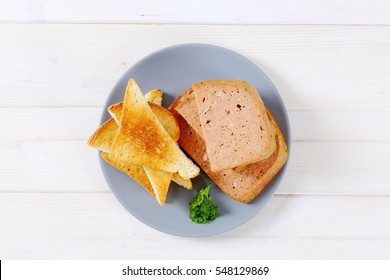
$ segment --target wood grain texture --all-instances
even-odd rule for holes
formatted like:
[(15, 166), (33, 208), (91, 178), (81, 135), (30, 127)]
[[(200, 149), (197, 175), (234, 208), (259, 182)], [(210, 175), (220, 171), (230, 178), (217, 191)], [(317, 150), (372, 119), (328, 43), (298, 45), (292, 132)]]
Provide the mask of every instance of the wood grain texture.
[(259, 66), (271, 79), (278, 89), (288, 109), (299, 110), (388, 111), (390, 102), (390, 81), (387, 76), (390, 71), (390, 26), (240, 26), (220, 25), (216, 26), (166, 25), (88, 25), (63, 24), (45, 25), (23, 24), (0, 24), (0, 37), (5, 38), (0, 46), (0, 73), (2, 77), (2, 85), (0, 89), (0, 106), (47, 107), (99, 107), (103, 105), (108, 94), (116, 81), (127, 69), (146, 55), (161, 48), (175, 44), (196, 42), (220, 45), (242, 54)]
[(157, 1), (150, 0), (138, 1), (114, 0), (110, 1), (102, 0), (85, 0), (81, 1), (71, 0), (66, 1), (56, 0), (3, 0), (0, 15), (0, 21), (33, 22), (76, 22), (113, 23), (117, 22), (138, 23), (183, 23), (212, 24), (218, 23), (241, 24), (389, 24), (390, 3), (385, 0), (359, 1), (345, 0), (341, 1), (333, 0), (326, 1), (318, 0), (293, 0), (258, 1), (244, 0), (240, 1), (226, 0), (216, 0), (211, 2), (206, 0), (190, 1), (171, 0), (167, 1)]
[(302, 197), (276, 196), (261, 212), (248, 222), (238, 228), (217, 236), (202, 238), (183, 238), (163, 234), (146, 226), (127, 213), (110, 194), (0, 194), (0, 223), (7, 226), (0, 231), (0, 258), (7, 259), (23, 257), (29, 259), (48, 259), (52, 258), (69, 259), (87, 258), (92, 259), (115, 259), (119, 258), (134, 259), (257, 259), (263, 258), (274, 259), (341, 259), (351, 257), (360, 258), (382, 259), (390, 257), (390, 222), (388, 214), (390, 210), (390, 197), (362, 197), (358, 198), (338, 197)]
[[(349, 195), (353, 196), (370, 195), (390, 195), (390, 189), (387, 184), (390, 180), (390, 172), (384, 172), (384, 168), (389, 166), (390, 148), (389, 143), (353, 142), (293, 142), (287, 173), (276, 193), (281, 194), (320, 195)], [(12, 143), (1, 143), (0, 152), (7, 161), (7, 167), (0, 169), (0, 192), (27, 192), (32, 193), (51, 192), (85, 192), (92, 193), (109, 192), (109, 188), (104, 179), (99, 164), (96, 150), (87, 147), (85, 141), (62, 140), (54, 141), (36, 140), (32, 141), (20, 141)]]
[(100, 167), (96, 150), (87, 147), (86, 141), (68, 141), (64, 140), (50, 141), (35, 140), (25, 142), (23, 141), (11, 143), (2, 143), (0, 147), (0, 152), (5, 160), (7, 158), (7, 165), (0, 169), (0, 191), (5, 192), (108, 192), (109, 189), (103, 177)]
[[(0, 165), (0, 259), (281, 259), (390, 259), (390, 173), (387, 169), (390, 165), (390, 2), (385, 0), (361, 1), (282, 0), (270, 1), (181, 1), (71, 0), (2, 0), (0, 11), (0, 151), (2, 158)], [(96, 150), (86, 146), (87, 139), (99, 123), (103, 105), (116, 80), (131, 66), (149, 53), (171, 45), (196, 42), (219, 45), (240, 53), (258, 65), (276, 85), (287, 107), (292, 131), (292, 143), (288, 170), (275, 196), (260, 213), (240, 227), (220, 235), (203, 238), (182, 238), (161, 233), (143, 224), (127, 212), (112, 195), (101, 173)]]

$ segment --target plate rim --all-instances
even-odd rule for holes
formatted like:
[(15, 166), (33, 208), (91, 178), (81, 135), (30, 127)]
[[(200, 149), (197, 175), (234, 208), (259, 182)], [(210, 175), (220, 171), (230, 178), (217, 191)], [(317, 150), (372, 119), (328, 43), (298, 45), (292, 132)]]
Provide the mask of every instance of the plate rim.
[[(144, 56), (126, 70), (115, 82), (106, 98), (101, 114), (100, 123), (101, 125), (107, 120), (107, 116), (106, 112), (109, 105), (110, 107), (110, 99), (114, 94), (116, 90), (119, 86), (123, 79), (126, 79), (132, 71), (149, 59), (159, 54), (172, 50), (181, 48), (196, 47), (211, 48), (228, 53), (235, 56), (240, 59), (243, 60), (256, 70), (260, 72), (269, 84), (283, 112), (285, 119), (285, 123), (286, 135), (284, 135), (288, 149), (288, 154), (286, 162), (282, 168), (272, 180), (280, 176), (284, 177), (284, 173), (286, 172), (289, 162), (291, 153), (291, 131), (290, 122), (287, 109), (275, 85), (262, 69), (246, 57), (230, 49), (212, 44), (202, 43), (185, 43), (181, 44), (176, 44), (158, 49)], [(122, 207), (135, 218), (142, 223), (155, 230), (170, 235), (184, 237), (203, 237), (217, 235), (231, 230), (238, 227), (251, 219), (256, 215), (271, 201), (283, 178), (278, 183), (270, 195), (269, 199), (265, 201), (263, 205), (258, 208), (239, 222), (229, 227), (202, 234), (189, 234), (177, 233), (173, 231), (165, 230), (164, 228), (158, 227), (142, 218), (128, 207), (124, 200), (122, 200), (120, 193), (110, 184), (109, 179), (110, 175), (104, 166), (105, 162), (100, 155), (101, 151), (98, 151), (98, 156), (102, 172), (106, 182), (110, 190), (114, 195), (115, 199), (118, 200)], [(263, 192), (271, 190), (266, 188)]]

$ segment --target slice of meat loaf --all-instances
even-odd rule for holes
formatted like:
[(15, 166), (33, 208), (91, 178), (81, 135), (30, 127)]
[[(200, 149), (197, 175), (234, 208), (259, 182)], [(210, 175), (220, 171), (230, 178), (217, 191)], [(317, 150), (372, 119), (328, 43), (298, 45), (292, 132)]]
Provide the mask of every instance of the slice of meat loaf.
[(193, 94), (195, 98), (199, 116), (200, 123), (205, 141), (211, 170), (214, 172), (245, 165), (265, 159), (271, 155), (275, 149), (275, 141), (274, 134), (263, 103), (256, 89), (245, 81), (225, 80), (216, 80), (212, 81), (204, 81), (192, 85)]
[(177, 119), (180, 127), (181, 133), (178, 143), (192, 158), (225, 194), (233, 199), (243, 203), (250, 203), (264, 189), (280, 170), (286, 162), (288, 154), (288, 149), (284, 137), (271, 113), (268, 111), (268, 115), (275, 132), (276, 149), (267, 159), (259, 161), (255, 163), (249, 164), (241, 168), (233, 168), (215, 172), (211, 171), (210, 162), (207, 155), (205, 140), (187, 122), (173, 107), (171, 111)]
[(180, 115), (184, 117), (188, 124), (203, 138), (204, 138), (204, 136), (199, 116), (195, 98), (189, 98), (179, 104), (175, 108), (175, 109)]
[[(179, 144), (197, 163), (224, 193), (235, 200), (245, 203), (251, 202), (269, 183), (276, 175), (286, 162), (288, 155), (288, 149), (284, 137), (271, 113), (266, 108), (267, 116), (274, 131), (275, 143), (275, 150), (267, 159), (238, 168), (233, 168), (217, 172), (211, 171), (210, 164), (207, 153), (205, 140), (202, 136), (198, 117), (192, 115), (195, 104), (192, 98), (192, 92), (188, 90), (182, 94), (178, 98), (169, 108), (178, 121), (181, 132), (179, 140)], [(191, 118), (188, 118), (189, 122), (177, 111), (181, 111), (183, 115), (191, 114)]]

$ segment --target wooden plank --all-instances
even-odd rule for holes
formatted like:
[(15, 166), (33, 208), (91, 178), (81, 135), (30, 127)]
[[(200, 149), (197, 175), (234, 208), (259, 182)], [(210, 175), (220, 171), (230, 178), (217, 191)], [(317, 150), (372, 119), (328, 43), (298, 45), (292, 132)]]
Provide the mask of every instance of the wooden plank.
[[(388, 186), (390, 179), (390, 173), (385, 170), (389, 165), (390, 147), (389, 143), (335, 142), (293, 142), (287, 173), (278, 190), (277, 194), (332, 195), (390, 195), (390, 190)], [(97, 152), (93, 149), (86, 146), (85, 141), (22, 141), (13, 143), (1, 143), (0, 152), (6, 164), (0, 171), (0, 192), (109, 192), (109, 189), (102, 175), (98, 160)]]
[(2, 143), (0, 150), (3, 158), (6, 163), (0, 171), (0, 191), (21, 192), (109, 192), (109, 189), (105, 181), (101, 171), (96, 150), (88, 147), (85, 141), (31, 141), (26, 142)]
[(14, 108), (0, 108), (0, 119), (7, 120), (0, 123), (0, 129), (2, 132), (0, 136), (0, 140), (10, 140), (11, 142), (21, 140), (57, 140), (83, 140), (86, 142), (95, 129), (100, 125), (100, 116), (103, 110), (99, 108)]
[(308, 258), (323, 259), (386, 259), (390, 257), (390, 221), (389, 217), (390, 207), (390, 197), (305, 197), (275, 196), (260, 213), (244, 225), (220, 235), (203, 238), (201, 243), (198, 238), (184, 238), (167, 235), (150, 228), (138, 221), (123, 209), (111, 194), (0, 194), (0, 222), (2, 226), (0, 233), (0, 258), (5, 259), (23, 258), (28, 259), (116, 259), (120, 258), (133, 259), (164, 259), (168, 258), (187, 259), (208, 259), (213, 251), (212, 258), (219, 259), (304, 259)]
[(325, 194), (330, 195), (334, 194), (343, 195), (390, 195), (390, 190), (389, 188), (390, 176), (386, 170), (389, 165), (390, 148), (388, 143), (354, 142), (293, 142), (288, 168), (283, 182), (278, 191), (279, 194)]
[(231, 0), (216, 0), (211, 3), (207, 0), (189, 1), (170, 0), (162, 2), (150, 0), (138, 1), (114, 0), (110, 1), (98, 0), (71, 1), (55, 0), (3, 0), (0, 15), (0, 21), (37, 22), (92, 22), (96, 23), (119, 22), (142, 23), (227, 23), (250, 24), (389, 24), (390, 3), (384, 0), (360, 1), (353, 1), (349, 0), (339, 1), (335, 0), (325, 1), (294, 0), (258, 1), (244, 0), (239, 2)]
[[(86, 141), (92, 133), (99, 125), (102, 109), (100, 108), (14, 108), (0, 108), (0, 119), (13, 121), (5, 121), (0, 123), (0, 141), (55, 140), (81, 140)], [(288, 112), (290, 120), (292, 135), (292, 139), (296, 141), (361, 141), (383, 142), (390, 141), (390, 112), (328, 111), (297, 111), (293, 110)]]
[(352, 141), (356, 142), (363, 141), (381, 142), (390, 140), (390, 112), (340, 111), (292, 111), (287, 114), (289, 114), (293, 139), (299, 141)]
[(2, 78), (2, 85), (0, 89), (0, 106), (48, 107), (102, 106), (115, 81), (132, 65), (146, 55), (163, 47), (182, 43), (195, 42), (215, 44), (237, 51), (251, 60), (264, 70), (277, 87), (288, 108), (295, 110), (336, 110), (387, 111), (390, 103), (390, 81), (387, 76), (390, 71), (390, 26), (242, 26), (220, 25), (207, 26), (201, 25), (118, 25), (60, 24), (49, 25), (23, 24), (0, 24), (0, 37), (5, 38), (0, 47), (0, 74)]

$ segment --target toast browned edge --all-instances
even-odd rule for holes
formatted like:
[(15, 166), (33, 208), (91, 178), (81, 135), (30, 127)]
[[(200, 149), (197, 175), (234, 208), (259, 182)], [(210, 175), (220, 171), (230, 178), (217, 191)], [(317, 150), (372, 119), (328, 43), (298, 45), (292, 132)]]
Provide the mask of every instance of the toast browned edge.
[[(110, 152), (111, 142), (107, 141), (106, 137), (109, 137), (105, 135), (101, 135), (103, 131), (111, 130), (109, 129), (115, 127), (116, 129), (112, 129), (112, 134), (115, 135), (117, 130), (117, 125), (116, 124), (114, 119), (110, 118), (105, 122), (97, 129), (95, 130), (88, 140), (87, 143), (88, 146), (93, 147), (105, 152)], [(103, 139), (101, 138), (104, 137)]]

